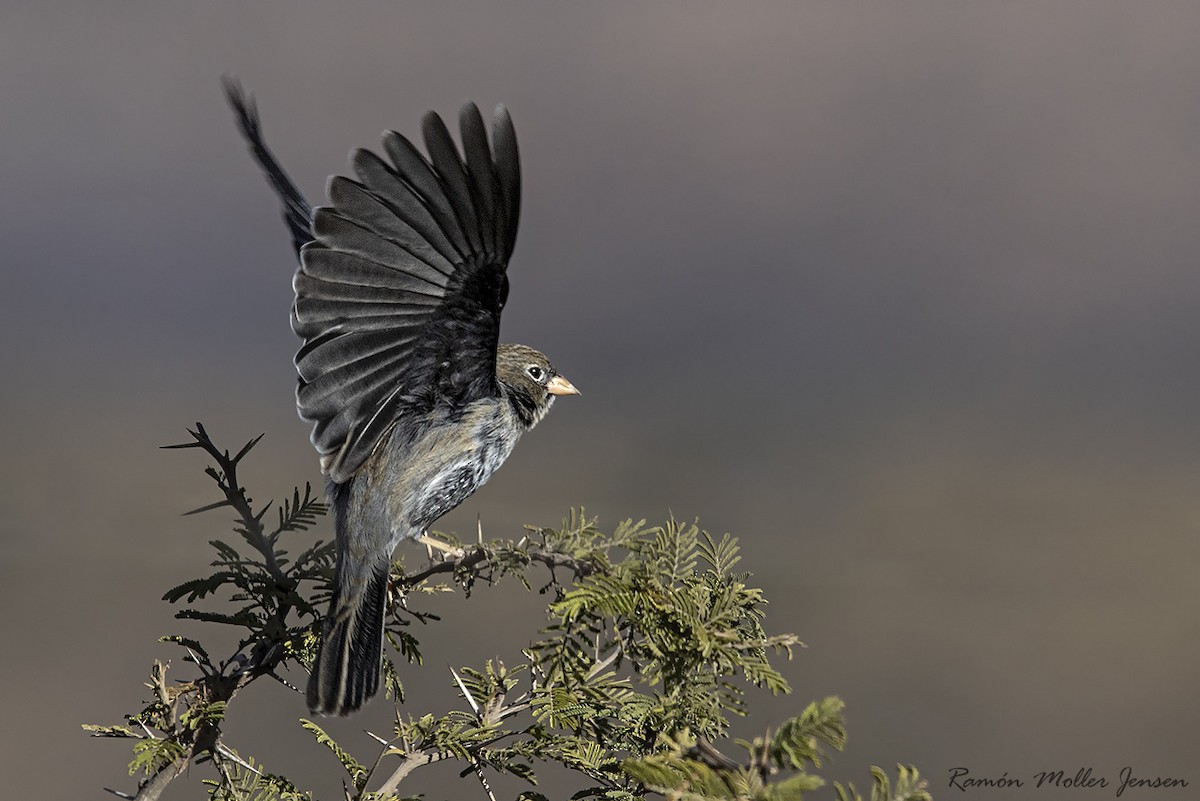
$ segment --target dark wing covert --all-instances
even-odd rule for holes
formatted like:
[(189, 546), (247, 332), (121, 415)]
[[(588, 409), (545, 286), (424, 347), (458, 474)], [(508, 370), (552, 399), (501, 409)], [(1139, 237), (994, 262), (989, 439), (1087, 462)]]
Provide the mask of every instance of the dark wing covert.
[(460, 112), (461, 158), (442, 119), (433, 111), (424, 116), (422, 129), (428, 160), (404, 136), (385, 131), (382, 143), (391, 163), (364, 149), (353, 151), (351, 161), (357, 180), (335, 175), (328, 183), (329, 206), (317, 208), (312, 218), (312, 241), (301, 248), (301, 265), (294, 279), (293, 329), (306, 341), (294, 359), (300, 378), (296, 400), (301, 417), (316, 422), (310, 439), (321, 455), (323, 469), (334, 482), (345, 482), (357, 472), (382, 437), (398, 419), (445, 407), (449, 412), (498, 393), (495, 364), (500, 315), (508, 292), (506, 266), (515, 241), (520, 201), (519, 156), (511, 117), (501, 105), (493, 115), (491, 148), (479, 109), (469, 102)]

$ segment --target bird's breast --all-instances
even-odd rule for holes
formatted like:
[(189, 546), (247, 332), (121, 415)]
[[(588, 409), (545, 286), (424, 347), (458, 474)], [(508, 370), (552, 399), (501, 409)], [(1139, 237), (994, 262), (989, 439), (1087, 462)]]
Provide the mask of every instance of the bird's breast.
[(459, 505), (492, 476), (512, 452), (521, 430), (503, 404), (494, 398), (475, 402), (456, 417), (431, 423), (428, 427), (404, 437), (394, 437), (388, 445), (384, 468), (376, 480), (386, 485), (389, 516), (395, 530), (406, 529), (414, 533), (401, 536), (416, 536), (436, 520)]

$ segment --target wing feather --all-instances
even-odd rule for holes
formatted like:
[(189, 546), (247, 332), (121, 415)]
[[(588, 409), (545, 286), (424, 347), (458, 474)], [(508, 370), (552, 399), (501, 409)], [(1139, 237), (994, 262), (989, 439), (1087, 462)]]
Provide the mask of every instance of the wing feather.
[(503, 105), (498, 105), (493, 115), (493, 162), (496, 172), (501, 205), (498, 211), (498, 230), (503, 242), (502, 252), (507, 259), (514, 248), (520, 213), (521, 180), (520, 161), (515, 129), (508, 111)]
[(429, 285), (434, 292), (445, 288), (449, 281), (449, 276), (439, 271), (388, 237), (383, 236), (330, 208), (316, 209), (313, 224), (313, 231), (327, 246), (339, 252), (349, 254), (403, 273)]
[(405, 293), (406, 300), (412, 295), (416, 301), (422, 296), (440, 300), (444, 295), (444, 288), (406, 270), (407, 264), (394, 266), (369, 259), (351, 251), (331, 249), (336, 246), (331, 240), (328, 245), (323, 241), (321, 246), (306, 246), (303, 256), (305, 274), (318, 280), (370, 289), (378, 289)]
[(386, 152), (391, 160), (396, 171), (411, 188), (411, 192), (420, 199), (445, 237), (450, 241), (461, 258), (471, 253), (470, 245), (456, 218), (445, 187), (429, 162), (406, 137), (393, 131), (384, 132), (382, 141)]
[(305, 383), (298, 391), (298, 395), (307, 408), (323, 417), (331, 416), (347, 406), (345, 399), (395, 386), (401, 377), (402, 371), (399, 365), (411, 350), (411, 343), (400, 343), (373, 356), (344, 364), (335, 370), (322, 374), (315, 381)]
[(424, 117), (422, 126), (425, 144), (431, 158), (433, 167), (441, 181), (458, 229), (464, 234), (471, 253), (486, 254), (482, 241), (480, 228), (462, 160), (441, 117), (430, 111)]
[(390, 207), (357, 182), (347, 178), (336, 176), (329, 181), (328, 196), (337, 208), (343, 209), (348, 218), (371, 230), (408, 251), (413, 256), (447, 277), (454, 273), (454, 262), (430, 244), (429, 240), (398, 214), (394, 208)]
[(409, 324), (415, 327), (422, 325), (429, 308), (422, 306), (413, 306), (392, 302), (368, 302), (337, 300), (322, 298), (306, 297), (298, 301), (296, 309), (297, 317), (305, 319), (303, 325), (321, 326), (323, 330), (341, 320), (352, 321), (355, 329), (361, 329), (365, 326), (396, 328), (405, 324), (404, 316), (415, 318)]
[(302, 246), (313, 239), (310, 229), (312, 209), (303, 195), (279, 164), (263, 139), (261, 124), (253, 96), (244, 91), (240, 83), (232, 76), (225, 76), (222, 81), (227, 100), (234, 111), (236, 120), (253, 156), (282, 203), (284, 220), (292, 237), (294, 247), (298, 255)]
[[(403, 179), (375, 154), (359, 149), (352, 156), (352, 162), (361, 183), (389, 207), (397, 218), (411, 227), (454, 267), (462, 263), (466, 244), (453, 241), (443, 227), (444, 213), (441, 218), (428, 204), (434, 202), (422, 194), (407, 180), (411, 177), (405, 173)], [(419, 153), (415, 159), (416, 163), (425, 164)], [(386, 132), (384, 138), (385, 144), (389, 140)]]
[(354, 331), (338, 330), (334, 336), (326, 340), (318, 337), (319, 346), (313, 348), (311, 342), (299, 351), (296, 358), (297, 371), (304, 382), (311, 383), (320, 379), (324, 374), (335, 371), (354, 362), (373, 359), (392, 353), (393, 349), (405, 344), (403, 338), (398, 338), (394, 329), (370, 331)]
[(515, 136), (508, 114), (500, 109), (493, 121), (494, 155), (477, 108), (469, 103), (460, 113), (461, 154), (440, 117), (432, 113), (423, 118), (422, 131), (428, 159), (402, 135), (386, 131), (382, 141), (391, 165), (367, 150), (354, 150), (351, 161), (358, 181), (337, 176), (328, 183), (329, 206), (315, 211), (312, 228), (316, 241), (304, 246), (294, 288), (293, 328), (306, 340), (295, 360), (301, 380), (296, 399), (301, 416), (314, 422), (312, 440), (332, 481), (345, 482), (358, 471), (385, 433), (396, 423), (418, 425), (438, 405), (448, 414), (479, 398), (496, 395), (495, 359), (500, 314), (507, 291), (506, 265), (512, 249), (519, 206), (520, 183)]
[[(317, 308), (318, 302), (326, 300), (374, 303), (388, 303), (399, 311), (403, 308), (426, 308), (425, 314), (430, 313), (440, 305), (438, 296), (410, 292), (407, 296), (397, 297), (396, 292), (384, 287), (374, 287), (342, 281), (328, 281), (298, 272), (292, 280), (293, 287), (306, 308)], [(300, 317), (300, 324), (307, 324), (307, 319)], [(306, 337), (308, 333), (300, 333), (301, 337)]]
[(428, 159), (404, 136), (388, 130), (381, 141), (391, 164), (363, 148), (352, 152), (350, 161), (357, 180), (335, 175), (326, 186), (330, 205), (314, 211), (266, 147), (254, 101), (232, 78), (225, 83), (226, 94), (253, 155), (282, 202), (286, 221), (301, 262), (293, 281), (296, 297), (291, 313), (292, 327), (305, 342), (296, 355), (298, 412), (314, 424), (311, 438), (330, 479), (341, 484), (354, 475), (392, 425), (405, 421), (417, 426), (437, 406), (450, 413), (479, 398), (497, 394), (495, 363), (500, 314), (508, 293), (506, 267), (515, 242), (521, 190), (519, 153), (511, 117), (500, 105), (491, 118), (491, 144), (478, 108), (468, 103), (460, 111), (461, 156), (440, 116), (430, 112), (421, 123)]
[(460, 116), (460, 132), (473, 202), (480, 211), (483, 219), (489, 223), (483, 231), (484, 239), (483, 247), (489, 257), (496, 257), (503, 249), (498, 235), (497, 200), (497, 179), (485, 128), (480, 112), (474, 104), (467, 103), (462, 109)]

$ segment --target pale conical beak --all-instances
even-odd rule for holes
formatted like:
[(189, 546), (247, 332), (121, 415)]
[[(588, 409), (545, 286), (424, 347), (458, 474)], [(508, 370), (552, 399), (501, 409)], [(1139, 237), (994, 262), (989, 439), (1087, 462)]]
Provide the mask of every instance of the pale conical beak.
[(551, 394), (556, 396), (569, 395), (581, 395), (580, 391), (562, 376), (556, 375), (546, 383), (546, 391)]

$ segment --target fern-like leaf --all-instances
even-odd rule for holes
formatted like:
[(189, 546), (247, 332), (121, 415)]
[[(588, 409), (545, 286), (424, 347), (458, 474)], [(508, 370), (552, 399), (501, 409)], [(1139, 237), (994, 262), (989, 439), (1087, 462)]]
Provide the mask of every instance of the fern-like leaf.
[(368, 769), (359, 762), (348, 752), (344, 749), (317, 724), (310, 720), (301, 718), (300, 722), (301, 726), (312, 734), (318, 743), (328, 748), (343, 766), (350, 778), (352, 783), (358, 790), (362, 790), (368, 775)]

